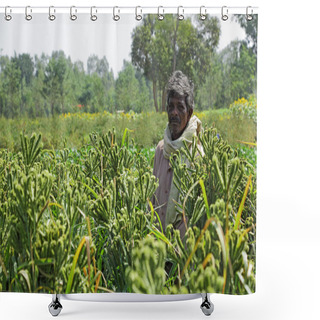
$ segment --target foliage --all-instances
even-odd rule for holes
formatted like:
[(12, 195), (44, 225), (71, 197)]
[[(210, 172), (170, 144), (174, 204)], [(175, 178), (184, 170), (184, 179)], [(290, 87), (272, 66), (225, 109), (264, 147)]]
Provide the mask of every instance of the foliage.
[(226, 108), (233, 101), (242, 97), (248, 99), (250, 95), (256, 94), (257, 64), (257, 14), (252, 21), (248, 22), (243, 15), (233, 15), (235, 19), (245, 31), (246, 39), (242, 41), (235, 41), (217, 52), (221, 31), (218, 17), (208, 15), (206, 20), (201, 21), (196, 17), (187, 16), (183, 21), (177, 20), (175, 15), (167, 14), (165, 21), (159, 21), (156, 15), (147, 15), (132, 32), (131, 61), (124, 61), (122, 70), (115, 76), (106, 58), (90, 55), (86, 61), (72, 61), (62, 50), (33, 56), (27, 53), (15, 54), (11, 56), (0, 56), (0, 116), (6, 118), (35, 117), (54, 117), (61, 114), (78, 112), (93, 113), (108, 111), (114, 113), (118, 110), (140, 112), (156, 111), (161, 112), (165, 111), (166, 97), (165, 87), (169, 77), (175, 69), (183, 71), (195, 85), (195, 104), (199, 110), (206, 110)]
[(157, 19), (157, 15), (149, 15), (144, 18), (141, 25), (135, 28), (132, 34), (131, 56), (133, 65), (143, 72), (144, 76), (152, 83), (153, 89), (153, 98), (156, 111), (165, 111), (166, 96), (165, 95), (165, 86), (170, 75), (176, 70), (180, 70), (187, 75), (190, 79), (194, 79), (197, 75), (198, 82), (195, 81), (196, 85), (201, 85), (203, 77), (210, 67), (210, 52), (216, 48), (218, 44), (220, 33), (219, 20), (215, 17), (208, 17), (205, 23), (201, 23), (197, 20), (191, 21), (191, 18), (187, 18), (182, 21), (177, 20), (175, 15), (166, 15), (166, 19), (165, 23)]
[[(217, 48), (220, 35), (220, 21), (209, 15), (205, 21), (193, 20), (189, 17), (180, 22), (174, 15), (166, 15), (166, 22), (157, 21), (157, 15), (149, 15), (132, 32), (131, 61), (124, 61), (123, 68), (118, 75), (114, 75), (105, 57), (89, 56), (86, 69), (83, 62), (73, 61), (62, 51), (32, 56), (26, 53), (0, 57), (0, 291), (64, 293), (79, 292), (131, 292), (164, 294), (202, 292), (216, 292), (246, 294), (255, 291), (256, 162), (256, 127), (257, 21), (255, 16), (251, 25), (239, 16), (236, 20), (246, 31), (246, 41), (234, 41), (218, 52)], [(165, 85), (171, 72), (181, 69), (195, 84), (195, 111), (206, 129), (199, 138), (205, 153), (204, 157), (198, 155), (195, 140), (191, 151), (186, 148), (170, 161), (174, 171), (174, 182), (180, 193), (176, 208), (186, 224), (186, 235), (182, 240), (180, 234), (171, 224), (166, 230), (157, 230), (157, 208), (152, 208), (149, 201), (157, 188), (157, 182), (152, 174), (154, 147), (162, 137), (167, 120), (165, 109), (166, 98)]]
[[(246, 44), (240, 41), (232, 41), (228, 46), (221, 50), (215, 58), (217, 62), (216, 63), (220, 68), (216, 66), (216, 68), (211, 70), (207, 75), (207, 80), (210, 83), (215, 80), (214, 87), (220, 88), (216, 94), (214, 105), (218, 108), (225, 107), (232, 103), (233, 101), (243, 97), (247, 98), (251, 95), (256, 94), (257, 72), (257, 56), (250, 51), (246, 45)], [(217, 74), (213, 74), (214, 71)]]
[(123, 69), (119, 73), (115, 86), (115, 93), (116, 109), (121, 110), (127, 112), (131, 111), (136, 112), (140, 112), (150, 110), (150, 92), (143, 77), (140, 82), (136, 76), (134, 66), (124, 60), (124, 65)]
[[(41, 118), (31, 119), (23, 118), (14, 120), (10, 119), (0, 118), (0, 148), (8, 148), (11, 150), (20, 150), (20, 139), (19, 134), (20, 130), (29, 135), (33, 132), (38, 132), (42, 134), (42, 141), (45, 149), (60, 149), (65, 147), (80, 149), (83, 145), (90, 144), (90, 139), (89, 134), (94, 131), (100, 134), (106, 134), (109, 128), (117, 128), (116, 137), (121, 140), (121, 134), (127, 127), (130, 131), (130, 136), (134, 138), (137, 147), (141, 148), (154, 149), (154, 146), (163, 138), (163, 134), (167, 121), (167, 113), (148, 112), (136, 113), (131, 111), (127, 113), (122, 112), (114, 114), (105, 111), (101, 113), (87, 113), (83, 112), (71, 113), (66, 113), (54, 118)], [(256, 124), (253, 120), (241, 117), (232, 117), (230, 113), (229, 109), (217, 109), (219, 110), (194, 111), (195, 115), (202, 121), (203, 126), (208, 128), (213, 127), (217, 128), (219, 135), (229, 142), (233, 147), (237, 147), (240, 141), (245, 142), (254, 142), (257, 133)]]
[[(115, 131), (110, 131), (106, 134), (90, 133), (90, 145), (77, 150), (64, 148), (56, 151), (43, 148), (38, 134), (30, 137), (21, 135), (21, 152), (0, 151), (0, 265), (0, 284), (3, 291), (64, 293), (79, 292), (125, 292), (158, 293), (217, 292), (243, 294), (255, 291), (255, 169), (223, 140), (211, 129), (202, 135), (201, 140), (205, 153), (205, 157), (196, 157), (196, 153), (189, 153), (185, 148), (176, 159), (171, 159), (174, 170), (174, 181), (180, 191), (180, 199), (177, 209), (186, 216), (187, 229), (186, 236), (181, 240), (179, 231), (173, 229), (171, 224), (163, 233), (157, 229), (157, 213), (148, 205), (158, 183), (152, 175), (152, 159), (129, 139), (129, 131), (125, 129), (119, 140)], [(186, 156), (190, 160), (191, 166), (187, 169), (183, 160)]]
[[(192, 148), (195, 152), (190, 153), (188, 148), (183, 149), (177, 157), (171, 159), (171, 164), (174, 169), (174, 182), (179, 191), (180, 199), (176, 206), (184, 218), (189, 228), (186, 237), (186, 247), (179, 241), (178, 232), (174, 233), (173, 247), (178, 247), (179, 256), (175, 252), (171, 258), (178, 269), (182, 270), (180, 281), (188, 283), (192, 276), (187, 274), (188, 265), (196, 266), (200, 264), (206, 265), (208, 261), (212, 261), (212, 266), (218, 270), (215, 278), (220, 283), (219, 276), (223, 278), (223, 285), (220, 292), (229, 293), (250, 293), (254, 288), (254, 277), (252, 273), (253, 261), (247, 258), (255, 256), (255, 234), (249, 231), (255, 228), (255, 209), (256, 205), (255, 192), (255, 168), (245, 160), (238, 157), (238, 153), (225, 142), (217, 137), (216, 131), (208, 130), (200, 138), (206, 156), (202, 157), (197, 155), (197, 148), (195, 139)], [(243, 275), (250, 264), (250, 272)], [(186, 158), (191, 167), (186, 167)], [(200, 277), (197, 281), (205, 281)], [(250, 193), (248, 188), (251, 184)]]
[(251, 21), (248, 21), (244, 15), (235, 15), (234, 14), (233, 19), (239, 23), (241, 27), (245, 30), (246, 36), (245, 42), (249, 49), (256, 55), (257, 53), (257, 42), (258, 22), (258, 15), (254, 14)]
[(78, 61), (72, 62), (69, 56), (68, 58), (63, 51), (53, 51), (50, 56), (43, 53), (40, 57), (36, 55), (33, 57), (29, 54), (23, 53), (12, 57), (0, 56), (0, 115), (9, 118), (16, 118), (26, 116), (31, 118), (40, 117), (53, 117), (58, 114), (83, 110), (86, 112), (96, 112), (105, 110), (114, 111), (114, 87), (115, 85), (114, 76), (105, 57), (101, 59), (94, 55), (88, 57), (88, 68), (86, 73), (82, 63)]
[(256, 124), (257, 120), (257, 105), (255, 97), (251, 97), (251, 99), (249, 99), (249, 101), (244, 98), (239, 99), (231, 104), (229, 108), (230, 111), (232, 116), (240, 119), (247, 118), (253, 120)]
[(156, 240), (153, 236), (148, 236), (141, 241), (137, 247), (133, 249), (133, 266), (128, 268), (126, 271), (126, 276), (133, 292), (137, 293), (150, 294), (158, 293), (162, 291), (165, 283), (165, 260), (166, 252), (164, 243)]

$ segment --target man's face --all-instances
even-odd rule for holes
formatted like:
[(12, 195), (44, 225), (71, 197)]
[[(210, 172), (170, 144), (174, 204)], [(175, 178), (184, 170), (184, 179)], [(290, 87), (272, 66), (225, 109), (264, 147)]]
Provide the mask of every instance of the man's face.
[(173, 95), (175, 96), (169, 98), (167, 110), (168, 114), (168, 118), (170, 133), (171, 131), (172, 140), (175, 140), (179, 138), (182, 134), (187, 124), (190, 119), (193, 112), (192, 108), (188, 111), (184, 96), (177, 95)]

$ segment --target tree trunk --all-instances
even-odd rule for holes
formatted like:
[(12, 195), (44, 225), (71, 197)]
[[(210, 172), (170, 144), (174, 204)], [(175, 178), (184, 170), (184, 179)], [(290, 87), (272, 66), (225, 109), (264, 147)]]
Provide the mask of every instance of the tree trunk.
[(64, 96), (62, 96), (62, 101), (61, 106), (62, 104), (61, 109), (62, 109), (61, 112), (63, 115), (64, 111)]
[(176, 69), (176, 58), (177, 54), (176, 50), (177, 34), (179, 24), (179, 20), (177, 19), (174, 31), (173, 44), (173, 58), (172, 71), (173, 73)]
[(22, 116), (23, 108), (23, 82), (21, 78), (20, 96), (20, 116)]
[(162, 92), (162, 112), (166, 112), (166, 89), (164, 88)]
[(157, 86), (156, 81), (153, 77), (153, 95), (154, 103), (156, 111), (157, 112), (159, 112), (158, 104), (157, 99)]

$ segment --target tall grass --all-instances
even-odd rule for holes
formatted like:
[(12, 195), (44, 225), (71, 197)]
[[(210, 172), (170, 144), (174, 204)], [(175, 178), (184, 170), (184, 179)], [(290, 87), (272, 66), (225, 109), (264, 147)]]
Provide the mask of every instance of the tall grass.
[[(164, 130), (167, 123), (167, 114), (154, 112), (137, 114), (132, 113), (124, 114), (112, 114), (106, 113), (89, 114), (83, 113), (67, 114), (54, 117), (30, 119), (26, 118), (14, 119), (10, 119), (0, 118), (0, 148), (6, 148), (17, 151), (20, 147), (19, 134), (22, 132), (30, 136), (33, 132), (41, 133), (42, 137), (42, 141), (45, 149), (79, 148), (82, 146), (90, 143), (89, 133), (94, 132), (104, 134), (113, 128), (117, 128), (116, 139), (121, 139), (123, 133), (127, 127), (130, 132), (130, 137), (134, 139), (137, 146), (146, 148), (155, 147), (159, 141), (163, 138)], [(217, 128), (219, 135), (233, 145), (239, 144), (239, 142), (256, 142), (256, 124), (252, 120), (244, 118), (240, 119), (231, 116), (227, 109), (221, 110), (212, 110), (199, 113), (195, 112), (202, 122), (204, 127), (208, 128), (213, 127)]]

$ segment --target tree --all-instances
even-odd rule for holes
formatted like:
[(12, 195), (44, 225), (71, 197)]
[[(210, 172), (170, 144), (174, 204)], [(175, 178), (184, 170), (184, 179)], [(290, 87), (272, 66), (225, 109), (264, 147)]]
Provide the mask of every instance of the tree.
[(32, 83), (31, 92), (32, 90), (32, 106), (29, 106), (28, 111), (28, 115), (30, 115), (34, 117), (41, 117), (49, 115), (49, 110), (46, 108), (47, 106), (45, 99), (42, 92), (44, 85), (44, 81), (45, 77), (44, 70), (43, 66), (38, 65), (38, 67), (36, 67), (37, 72), (35, 77)]
[(255, 14), (251, 16), (254, 18), (250, 21), (247, 20), (245, 15), (234, 15), (234, 20), (238, 22), (243, 29), (244, 29), (246, 33), (246, 37), (245, 42), (247, 46), (247, 47), (251, 49), (253, 54), (257, 56), (257, 42), (258, 16), (259, 15)]
[(105, 74), (109, 73), (109, 64), (105, 56), (101, 59), (96, 55), (90, 55), (87, 61), (87, 71), (89, 75), (92, 75), (93, 73), (97, 73), (98, 76), (102, 78)]
[[(91, 55), (87, 61), (87, 71), (89, 78), (86, 79), (84, 91), (81, 97), (81, 102), (84, 99), (91, 104), (91, 109), (96, 111), (100, 110), (101, 111), (106, 107), (112, 110), (113, 106), (113, 95), (115, 83), (114, 76), (112, 70), (109, 70), (109, 64), (105, 56), (101, 59), (96, 55)], [(87, 82), (91, 80), (91, 85)]]
[(28, 113), (27, 106), (28, 105), (27, 100), (28, 102), (32, 101), (32, 92), (30, 91), (31, 83), (33, 78), (34, 68), (34, 63), (32, 58), (29, 54), (23, 53), (25, 54), (19, 54), (17, 57), (16, 53), (12, 59), (12, 60), (17, 66), (20, 70), (20, 91), (19, 91), (21, 96), (20, 101), (20, 113), (24, 113), (24, 114)]
[(92, 82), (89, 76), (85, 77), (83, 86), (81, 90), (80, 95), (78, 99), (79, 103), (85, 107), (85, 111), (88, 111), (88, 108), (90, 105), (94, 95), (92, 86)]
[(257, 75), (256, 66), (256, 56), (250, 52), (245, 43), (241, 41), (232, 41), (220, 54), (220, 58), (222, 62), (223, 81), (222, 86), (222, 99), (223, 103), (222, 107), (227, 107), (235, 100), (242, 97), (248, 98), (252, 94), (256, 94), (256, 79)]
[(102, 111), (106, 103), (106, 91), (101, 78), (95, 73), (90, 76), (86, 76), (83, 87), (81, 91), (81, 94), (78, 99), (79, 103), (84, 106), (84, 111), (89, 112), (95, 112)]
[(221, 60), (219, 54), (214, 54), (211, 59), (211, 66), (208, 70), (204, 78), (205, 79), (202, 85), (198, 87), (195, 91), (195, 103), (198, 111), (199, 110), (215, 109), (223, 107), (223, 103), (221, 93), (222, 93), (223, 79), (223, 65)]
[(165, 22), (158, 20), (156, 15), (148, 15), (141, 25), (135, 28), (132, 34), (131, 56), (133, 65), (139, 69), (152, 84), (154, 104), (156, 111), (160, 111), (158, 97), (161, 101), (161, 110), (165, 112), (165, 85), (172, 72), (179, 69), (183, 72), (191, 79), (196, 79), (199, 86), (203, 81), (205, 72), (210, 66), (210, 56), (215, 50), (217, 46), (220, 34), (219, 21), (213, 17), (208, 17), (206, 22), (202, 24), (198, 21), (191, 21), (191, 17), (179, 22), (175, 15), (166, 15)]
[(44, 90), (45, 70), (47, 65), (50, 58), (47, 54), (42, 53), (40, 57), (35, 55), (34, 59), (35, 73), (31, 88), (33, 95), (32, 94), (33, 105), (32, 107), (34, 116), (48, 116), (50, 113), (46, 97), (44, 95)]
[(21, 81), (21, 83), (23, 79), (28, 87), (31, 83), (33, 77), (34, 69), (34, 63), (32, 58), (29, 54), (23, 53), (25, 54), (20, 54), (17, 56), (15, 55), (12, 59), (12, 61), (16, 63), (17, 67), (20, 69)]
[(21, 105), (21, 72), (17, 65), (16, 61), (10, 60), (6, 60), (6, 65), (2, 66), (3, 70), (1, 77), (1, 90), (0, 94), (1, 98), (0, 106), (1, 113), (6, 117), (16, 117), (22, 114)]
[(152, 95), (150, 88), (147, 83), (144, 77), (139, 77), (138, 73), (140, 72), (136, 71), (136, 78), (138, 79), (139, 83), (139, 112), (143, 112), (152, 110), (153, 106)]
[(116, 106), (117, 110), (122, 110), (126, 112), (132, 110), (136, 112), (140, 112), (139, 99), (139, 82), (135, 76), (135, 72), (134, 68), (131, 63), (124, 61), (123, 69), (119, 72), (118, 77), (115, 84), (115, 98)]
[(149, 110), (152, 105), (152, 100), (150, 91), (143, 76), (138, 72), (130, 62), (124, 61), (123, 67), (121, 71), (119, 72), (115, 87), (115, 101), (117, 110), (140, 112)]
[(55, 112), (64, 112), (64, 99), (67, 92), (67, 89), (65, 85), (65, 81), (67, 77), (67, 63), (65, 55), (63, 51), (53, 52), (48, 64), (45, 69), (45, 74), (43, 92), (44, 96), (48, 99), (50, 106), (51, 112), (52, 117)]
[(156, 111), (158, 112), (159, 110), (157, 98), (157, 71), (158, 65), (155, 53), (154, 46), (154, 26), (156, 22), (156, 18), (149, 14), (143, 21), (142, 25), (135, 28), (132, 34), (131, 56), (133, 65), (137, 67), (141, 70), (146, 77), (148, 79), (152, 82), (153, 94), (153, 98)]

